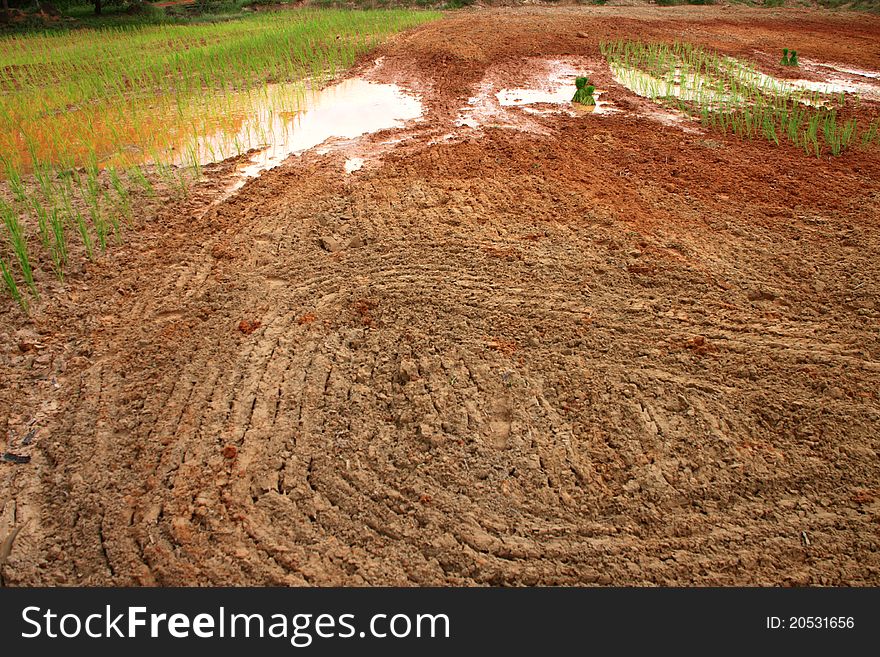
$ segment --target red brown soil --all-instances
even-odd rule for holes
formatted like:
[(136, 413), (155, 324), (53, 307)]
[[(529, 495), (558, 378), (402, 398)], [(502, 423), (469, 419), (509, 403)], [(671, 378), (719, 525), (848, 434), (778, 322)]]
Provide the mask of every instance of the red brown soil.
[[(515, 74), (525, 57), (581, 56), (599, 60), (598, 40), (612, 38), (684, 39), (754, 60), (795, 45), (803, 56), (880, 71), (880, 19), (857, 14), (687, 7), (491, 10), (458, 14), (387, 42), (382, 75), (424, 90), (428, 122), (363, 170), (346, 178), (333, 155), (306, 155), (266, 174), (218, 205), (209, 207), (211, 185), (187, 201), (149, 206), (124, 244), (68, 279), (26, 318), (8, 304), (0, 321), (0, 431), (16, 436), (7, 449), (34, 457), (29, 464), (0, 464), (0, 532), (24, 523), (3, 574), (10, 585), (365, 585), (880, 585), (880, 260), (880, 160), (877, 150), (854, 149), (837, 158), (809, 158), (794, 148), (667, 126), (627, 111), (600, 117), (538, 116), (545, 135), (492, 127), (461, 139), (435, 143), (481, 80), (493, 70)], [(619, 108), (639, 108), (639, 99), (608, 81), (600, 80)], [(30, 425), (37, 430), (30, 446), (20, 444)]]

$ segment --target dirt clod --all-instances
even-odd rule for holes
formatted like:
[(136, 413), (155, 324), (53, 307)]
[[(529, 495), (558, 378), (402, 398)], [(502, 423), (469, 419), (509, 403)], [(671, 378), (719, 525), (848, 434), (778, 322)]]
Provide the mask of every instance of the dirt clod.
[(260, 321), (252, 320), (242, 320), (238, 326), (238, 330), (242, 333), (246, 335), (250, 335), (255, 331), (262, 325)]

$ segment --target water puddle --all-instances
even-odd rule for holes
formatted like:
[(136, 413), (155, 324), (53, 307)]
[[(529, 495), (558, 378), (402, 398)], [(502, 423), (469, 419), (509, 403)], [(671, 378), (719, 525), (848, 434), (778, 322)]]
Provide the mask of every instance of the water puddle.
[[(318, 92), (302, 94), (297, 111), (276, 111), (270, 103), (258, 106), (241, 119), (235, 132), (221, 129), (205, 137), (201, 137), (177, 164), (190, 164), (195, 156), (202, 165), (237, 154), (229, 151), (232, 146), (242, 152), (257, 149), (250, 155), (248, 163), (238, 169), (242, 177), (232, 189), (242, 187), (247, 180), (279, 165), (292, 155), (299, 155), (319, 145), (334, 139), (348, 140), (383, 130), (402, 127), (406, 121), (421, 118), (422, 108), (419, 99), (404, 92), (396, 85), (373, 83), (357, 78), (347, 80)], [(345, 164), (347, 173), (361, 167), (353, 161)]]
[(827, 84), (832, 85), (837, 93), (844, 91), (847, 93), (858, 94), (865, 99), (876, 101), (880, 100), (880, 72), (864, 70), (841, 65), (801, 59), (801, 63), (806, 69), (819, 75), (826, 75), (828, 71), (834, 71), (834, 77), (828, 78)]
[[(521, 107), (526, 112), (536, 114), (547, 114), (562, 111), (572, 114), (592, 113), (601, 114), (612, 111), (610, 103), (604, 102), (600, 98), (604, 91), (595, 90), (593, 96), (597, 103), (591, 107), (571, 102), (576, 89), (574, 81), (577, 75), (571, 75), (569, 79), (558, 81), (558, 87), (552, 91), (547, 91), (535, 89), (504, 89), (495, 94), (501, 107)], [(555, 105), (555, 108), (544, 109), (529, 107), (533, 105)]]
[(865, 78), (874, 79), (880, 81), (880, 72), (863, 70), (859, 69), (842, 66), (835, 64), (801, 60), (804, 63), (830, 69), (838, 72)]
[(541, 60), (538, 65), (546, 70), (531, 86), (522, 88), (500, 88), (490, 80), (484, 80), (455, 120), (455, 126), (476, 129), (483, 127), (496, 127), (511, 128), (541, 133), (540, 125), (526, 121), (509, 112), (514, 107), (526, 115), (544, 116), (561, 113), (570, 116), (577, 116), (590, 113), (603, 114), (615, 111), (612, 104), (600, 99), (604, 92), (600, 90), (594, 91), (596, 106), (584, 106), (570, 102), (576, 90), (575, 78), (593, 73), (583, 66), (557, 60)]
[[(783, 96), (807, 92), (829, 95), (844, 93), (858, 93), (858, 88), (839, 79), (830, 79), (823, 81), (818, 81), (802, 79), (782, 79), (762, 73), (733, 58), (725, 58), (726, 61), (744, 83), (770, 93)], [(815, 99), (802, 98), (801, 102), (805, 104), (816, 104)]]
[(363, 158), (350, 158), (345, 161), (344, 168), (346, 174), (352, 173), (361, 169), (365, 163)]

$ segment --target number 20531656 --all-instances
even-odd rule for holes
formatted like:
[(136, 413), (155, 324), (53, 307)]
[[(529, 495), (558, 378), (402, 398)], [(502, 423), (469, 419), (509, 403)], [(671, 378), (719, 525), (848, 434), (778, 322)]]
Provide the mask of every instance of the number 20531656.
[(848, 616), (796, 616), (786, 617), (768, 616), (766, 619), (766, 629), (852, 629), (856, 626), (854, 617)]

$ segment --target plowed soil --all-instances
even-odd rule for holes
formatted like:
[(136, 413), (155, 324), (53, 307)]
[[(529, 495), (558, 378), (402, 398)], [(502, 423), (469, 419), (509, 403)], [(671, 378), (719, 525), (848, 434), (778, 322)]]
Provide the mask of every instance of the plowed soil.
[[(28, 319), (4, 299), (0, 338), (0, 447), (33, 458), (28, 464), (0, 463), (0, 534), (22, 525), (3, 574), (6, 585), (880, 585), (880, 151), (855, 148), (838, 158), (810, 158), (798, 149), (657, 122), (641, 111), (647, 103), (612, 82), (597, 47), (608, 38), (683, 39), (757, 62), (773, 74), (780, 49), (796, 45), (802, 57), (880, 71), (880, 18), (851, 13), (688, 7), (684, 8), (528, 8), (462, 12), (390, 40), (353, 72), (421, 92), (426, 120), (359, 141), (368, 163), (351, 176), (342, 171), (345, 148), (295, 157), (218, 203), (234, 165), (218, 165), (188, 200), (145, 203), (125, 241), (45, 295)], [(454, 120), (483, 79), (499, 77), (521, 87), (538, 68), (535, 58), (578, 58), (591, 63), (597, 84), (621, 111), (603, 116), (529, 115), (512, 110), (530, 129), (455, 127)]]

